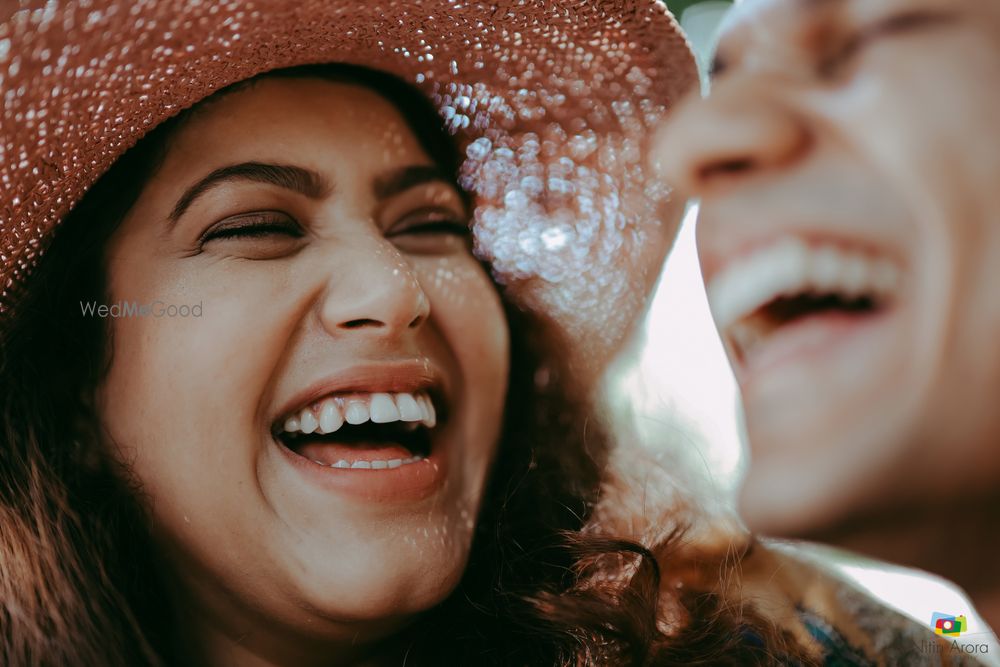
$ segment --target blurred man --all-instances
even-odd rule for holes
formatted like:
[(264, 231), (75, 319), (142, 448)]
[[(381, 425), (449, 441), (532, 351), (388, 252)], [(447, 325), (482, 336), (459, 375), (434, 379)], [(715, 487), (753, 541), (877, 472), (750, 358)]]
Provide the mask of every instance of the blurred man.
[(736, 8), (721, 39), (709, 100), (688, 100), (660, 137), (659, 167), (667, 180), (687, 195), (700, 198), (699, 252), (713, 313), (742, 389), (752, 458), (740, 505), (751, 528), (764, 533), (822, 540), (936, 572), (964, 586), (992, 625), (1000, 625), (1000, 243), (1000, 5), (993, 0), (748, 0)]

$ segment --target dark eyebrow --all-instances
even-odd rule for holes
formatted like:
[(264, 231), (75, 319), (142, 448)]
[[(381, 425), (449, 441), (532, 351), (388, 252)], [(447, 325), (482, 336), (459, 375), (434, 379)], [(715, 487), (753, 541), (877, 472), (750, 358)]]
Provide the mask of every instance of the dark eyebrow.
[(234, 181), (248, 181), (273, 185), (299, 193), (313, 199), (318, 199), (328, 195), (332, 190), (332, 186), (319, 174), (303, 167), (252, 162), (246, 162), (223, 167), (215, 170), (187, 189), (173, 209), (169, 217), (170, 224), (175, 223), (199, 196), (222, 183)]
[(449, 177), (441, 168), (435, 165), (422, 165), (418, 166), (410, 166), (391, 171), (377, 178), (374, 184), (374, 194), (380, 200), (392, 197), (418, 185), (433, 182), (442, 182), (457, 188), (453, 178)]

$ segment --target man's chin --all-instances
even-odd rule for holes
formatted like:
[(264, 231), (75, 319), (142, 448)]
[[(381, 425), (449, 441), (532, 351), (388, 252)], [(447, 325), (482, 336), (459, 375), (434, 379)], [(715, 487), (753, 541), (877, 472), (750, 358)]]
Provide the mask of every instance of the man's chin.
[[(750, 530), (761, 535), (781, 538), (825, 541), (838, 547), (844, 542), (867, 544), (871, 532), (873, 541), (886, 531), (882, 523), (909, 520), (914, 500), (903, 505), (888, 506), (912, 495), (911, 482), (899, 474), (898, 455), (892, 448), (876, 446), (882, 440), (864, 433), (838, 433), (835, 438), (824, 438), (824, 433), (806, 430), (797, 431), (794, 437), (786, 433), (759, 431), (750, 433), (751, 450), (747, 471), (739, 491), (739, 511)], [(771, 444), (768, 448), (752, 445), (761, 442)]]
[(853, 522), (857, 506), (857, 494), (830, 474), (814, 474), (816, 462), (802, 461), (792, 462), (790, 457), (773, 457), (771, 461), (751, 462), (738, 496), (740, 515), (751, 531), (762, 536), (792, 539), (814, 539), (816, 535), (838, 533)]

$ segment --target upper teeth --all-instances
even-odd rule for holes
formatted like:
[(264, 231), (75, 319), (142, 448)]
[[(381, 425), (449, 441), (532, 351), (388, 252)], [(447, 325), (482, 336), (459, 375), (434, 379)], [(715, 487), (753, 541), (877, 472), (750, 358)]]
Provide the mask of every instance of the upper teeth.
[(436, 413), (433, 403), (425, 393), (421, 392), (416, 394), (404, 393), (391, 394), (387, 393), (355, 394), (326, 398), (287, 417), (282, 426), (284, 432), (309, 434), (314, 433), (327, 434), (335, 432), (345, 423), (356, 425), (370, 421), (374, 423), (405, 422), (420, 422), (432, 429), (436, 424)]
[(891, 261), (828, 244), (810, 245), (797, 239), (785, 239), (757, 251), (732, 263), (708, 284), (708, 296), (713, 315), (720, 330), (724, 330), (778, 298), (810, 293), (839, 294), (847, 298), (866, 296), (881, 298), (891, 295), (895, 290), (899, 280), (899, 269)]

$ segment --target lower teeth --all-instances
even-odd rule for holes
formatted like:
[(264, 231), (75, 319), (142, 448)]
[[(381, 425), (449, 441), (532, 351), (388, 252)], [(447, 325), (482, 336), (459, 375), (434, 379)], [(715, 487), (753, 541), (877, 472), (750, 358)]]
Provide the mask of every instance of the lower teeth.
[(424, 457), (420, 455), (415, 455), (409, 458), (405, 459), (375, 460), (377, 461), (357, 460), (352, 463), (342, 459), (332, 464), (328, 464), (314, 459), (313, 462), (326, 467), (345, 469), (392, 469), (422, 461)]

